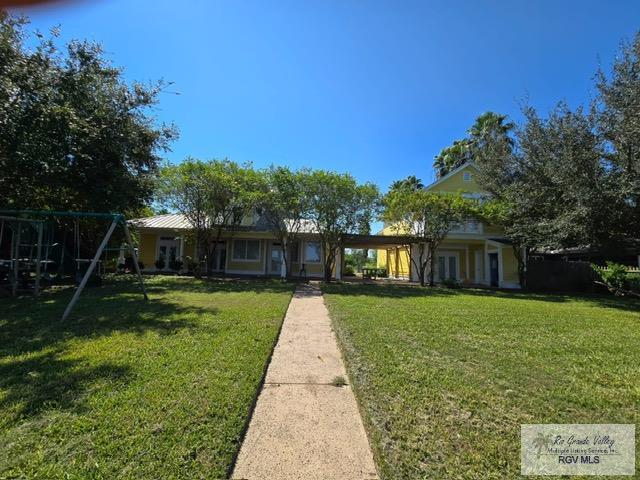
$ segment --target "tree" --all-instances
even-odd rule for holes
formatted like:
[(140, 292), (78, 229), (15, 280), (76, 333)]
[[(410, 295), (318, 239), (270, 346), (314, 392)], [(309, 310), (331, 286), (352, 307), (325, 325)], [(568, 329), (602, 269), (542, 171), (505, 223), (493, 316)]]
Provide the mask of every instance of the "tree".
[(413, 237), (417, 242), (418, 255), (417, 259), (410, 251), (410, 259), (417, 272), (421, 286), (426, 285), (428, 271), (429, 286), (434, 286), (435, 258), (434, 253), (449, 232), (457, 225), (475, 212), (475, 203), (457, 194), (443, 193), (438, 193), (422, 190), (397, 189), (389, 192), (383, 200), (383, 208), (382, 219), (393, 227), (396, 233)]
[(472, 154), (474, 149), (481, 149), (488, 143), (504, 142), (512, 146), (514, 142), (510, 135), (516, 124), (507, 121), (508, 116), (489, 111), (477, 117), (474, 123), (468, 132)]
[(192, 158), (188, 158), (178, 165), (169, 165), (163, 168), (159, 178), (157, 194), (159, 201), (171, 209), (184, 215), (192, 226), (195, 249), (194, 253), (195, 273), (196, 277), (201, 276), (200, 262), (206, 255), (208, 240), (211, 236), (211, 223), (209, 217), (209, 186), (207, 182), (209, 164)]
[(503, 137), (490, 137), (476, 147), (475, 162), (479, 170), (478, 181), (493, 196), (494, 202), (486, 206), (485, 221), (502, 226), (513, 243), (515, 255), (519, 262), (520, 282), (524, 285), (524, 256), (531, 248), (550, 249), (566, 247), (601, 247), (614, 243), (618, 238), (623, 219), (619, 213), (624, 210), (621, 199), (617, 194), (611, 173), (603, 161), (603, 148), (596, 130), (596, 118), (593, 112), (585, 112), (580, 108), (572, 112), (565, 104), (559, 103), (547, 117), (542, 119), (532, 107), (524, 108), (525, 124), (516, 132), (517, 148), (513, 148)]
[(596, 84), (598, 92), (597, 104), (598, 130), (605, 143), (605, 161), (617, 188), (618, 196), (626, 201), (621, 207), (625, 219), (624, 236), (631, 239), (640, 239), (640, 34), (640, 30), (631, 43), (623, 44), (619, 55), (614, 62), (610, 78), (600, 69), (596, 76)]
[(407, 189), (412, 190), (416, 190), (423, 189), (424, 185), (420, 179), (413, 175), (408, 175), (405, 179), (399, 180), (394, 181), (390, 186), (390, 190)]
[(443, 149), (435, 158), (434, 165), (438, 177), (442, 177), (451, 171), (475, 159), (479, 151), (486, 151), (488, 144), (495, 145), (500, 144), (507, 148), (513, 147), (514, 141), (510, 136), (516, 125), (508, 121), (508, 116), (492, 112), (486, 112), (476, 118), (475, 122), (469, 130), (466, 138), (454, 141), (452, 145)]
[(286, 167), (280, 167), (272, 166), (263, 173), (263, 183), (259, 203), (263, 216), (273, 233), (279, 241), (281, 247), (286, 277), (290, 275), (290, 267), (288, 253), (288, 246), (296, 242), (306, 223), (305, 219), (308, 213), (308, 203), (304, 187), (304, 177), (309, 173), (305, 171), (295, 172)]
[(243, 166), (228, 160), (213, 160), (204, 162), (200, 160), (189, 158), (180, 164), (167, 166), (162, 169), (161, 180), (159, 187), (159, 197), (167, 206), (183, 214), (192, 224), (195, 235), (197, 274), (199, 274), (199, 262), (205, 259), (205, 271), (207, 275), (211, 272), (218, 244), (224, 232), (233, 234), (244, 217), (258, 203), (258, 175), (249, 165)]
[(343, 248), (344, 236), (350, 233), (359, 233), (368, 222), (372, 219), (378, 203), (379, 194), (376, 186), (370, 183), (359, 185), (350, 174), (340, 174), (323, 170), (308, 171), (305, 177), (305, 192), (309, 200), (309, 209), (308, 218), (319, 234), (324, 252), (323, 260), (325, 281), (330, 282), (333, 269), (335, 265), (336, 253)]
[(125, 83), (121, 70), (106, 61), (100, 44), (84, 41), (72, 41), (62, 50), (56, 46), (57, 31), (47, 38), (40, 34), (30, 35), (26, 29), (27, 19), (11, 16), (0, 10), (0, 172), (0, 204), (9, 208), (104, 211), (116, 211), (136, 216), (152, 197), (155, 176), (159, 166), (161, 152), (166, 151), (177, 133), (173, 126), (159, 125), (149, 113), (166, 84), (160, 82), (149, 85)]
[(471, 160), (471, 146), (468, 139), (463, 139), (461, 140), (455, 140), (451, 146), (445, 148), (435, 157), (433, 165), (436, 171), (436, 176), (439, 178), (444, 176), (451, 171), (463, 165)]

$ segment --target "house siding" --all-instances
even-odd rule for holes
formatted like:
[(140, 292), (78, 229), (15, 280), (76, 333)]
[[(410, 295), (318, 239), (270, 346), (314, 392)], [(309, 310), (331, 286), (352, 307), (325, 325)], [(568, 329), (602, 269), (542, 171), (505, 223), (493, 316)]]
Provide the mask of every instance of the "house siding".
[[(466, 192), (473, 193), (481, 191), (481, 189), (476, 181), (477, 170), (471, 166), (467, 166), (455, 174), (439, 183), (428, 187), (428, 190), (436, 192)], [(471, 176), (470, 182), (464, 181), (464, 172), (468, 172)]]
[(519, 282), (518, 271), (518, 263), (514, 253), (512, 247), (506, 247), (502, 249), (503, 269), (503, 282), (512, 284), (516, 284)]
[(153, 268), (156, 260), (156, 251), (157, 239), (158, 235), (154, 233), (140, 233), (139, 252), (139, 259), (143, 264), (145, 269)]

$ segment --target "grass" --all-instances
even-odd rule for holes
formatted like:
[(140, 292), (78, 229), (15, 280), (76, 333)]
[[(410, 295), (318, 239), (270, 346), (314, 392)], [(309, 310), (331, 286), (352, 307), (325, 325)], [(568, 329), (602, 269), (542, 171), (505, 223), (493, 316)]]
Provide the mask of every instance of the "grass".
[(226, 478), (235, 455), (292, 292), (292, 286), (274, 282), (211, 282), (175, 277), (148, 278), (150, 302), (143, 302), (132, 277), (100, 288), (87, 289), (69, 319), (61, 324), (60, 317), (71, 292), (46, 293), (40, 298), (0, 299), (0, 478), (114, 479), (119, 478)]
[[(476, 290), (423, 289), (403, 286), (325, 285), (325, 296), (370, 437), (382, 479), (500, 479), (520, 476), (520, 425), (526, 423), (639, 423), (640, 413), (640, 302), (610, 297), (507, 293)], [(636, 462), (640, 464), (640, 448)]]
[(331, 380), (331, 385), (337, 387), (342, 387), (348, 385), (347, 380), (343, 377), (345, 376), (336, 376)]

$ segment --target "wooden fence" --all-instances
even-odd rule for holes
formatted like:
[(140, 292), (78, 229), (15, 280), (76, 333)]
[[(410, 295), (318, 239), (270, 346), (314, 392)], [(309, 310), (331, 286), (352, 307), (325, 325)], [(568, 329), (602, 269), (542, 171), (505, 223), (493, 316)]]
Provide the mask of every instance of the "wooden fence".
[(589, 262), (581, 261), (564, 261), (540, 259), (530, 259), (527, 265), (527, 288), (532, 290), (549, 291), (570, 291), (587, 292), (595, 290), (595, 286), (594, 281), (598, 278)]

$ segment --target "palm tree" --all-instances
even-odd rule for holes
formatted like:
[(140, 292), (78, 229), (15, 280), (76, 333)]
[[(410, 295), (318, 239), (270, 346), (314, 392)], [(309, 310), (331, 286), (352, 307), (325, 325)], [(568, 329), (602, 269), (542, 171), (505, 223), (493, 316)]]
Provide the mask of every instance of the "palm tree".
[(471, 160), (470, 141), (466, 139), (454, 141), (452, 145), (443, 149), (434, 159), (434, 166), (437, 176), (441, 177), (445, 175), (449, 172), (455, 169)]
[(506, 138), (509, 144), (513, 146), (513, 140), (509, 135), (515, 126), (513, 122), (507, 122), (508, 116), (489, 111), (484, 113), (478, 117), (473, 125), (468, 131), (471, 144), (475, 147), (480, 148), (489, 141), (502, 138)]
[(406, 189), (410, 191), (415, 191), (420, 190), (424, 188), (422, 181), (414, 175), (410, 175), (404, 179), (395, 181), (390, 185), (390, 190)]

